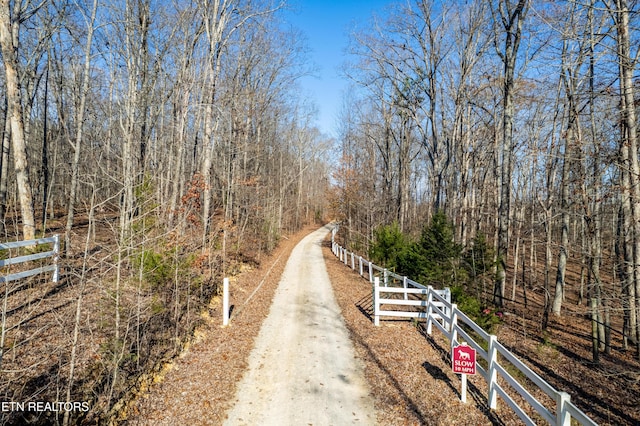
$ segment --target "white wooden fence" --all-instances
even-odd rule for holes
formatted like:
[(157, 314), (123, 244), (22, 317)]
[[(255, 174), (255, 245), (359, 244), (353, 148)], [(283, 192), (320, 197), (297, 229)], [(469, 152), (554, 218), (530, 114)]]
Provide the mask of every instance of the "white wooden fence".
[[(449, 340), (452, 348), (464, 341), (475, 350), (484, 363), (479, 362), (476, 367), (479, 374), (488, 384), (488, 402), (491, 409), (495, 409), (500, 396), (527, 426), (537, 424), (516, 401), (512, 396), (516, 391), (547, 423), (559, 426), (572, 426), (572, 419), (580, 425), (598, 425), (572, 403), (569, 394), (555, 389), (501, 344), (495, 335), (490, 335), (461, 311), (451, 302), (450, 293), (419, 284), (405, 277), (401, 277), (375, 265), (338, 245), (335, 241), (336, 228), (332, 234), (332, 252), (343, 262), (355, 270), (357, 265), (360, 276), (367, 275), (373, 286), (374, 324), (379, 325), (379, 316), (409, 316), (426, 319), (427, 334), (431, 335), (434, 325)], [(546, 405), (531, 394), (520, 381), (516, 380), (506, 369), (509, 364), (515, 368), (554, 402)], [(380, 306), (384, 304), (400, 304), (424, 308), (414, 313), (381, 310)], [(383, 293), (404, 295), (403, 300), (380, 298)], [(390, 279), (402, 283), (402, 287), (390, 285)], [(421, 300), (409, 300), (411, 295), (418, 295)], [(476, 337), (470, 336), (473, 331)]]
[(60, 246), (59, 239), (59, 235), (54, 235), (53, 237), (29, 240), (5, 243), (0, 243), (0, 250), (10, 250), (22, 247), (28, 247), (46, 244), (51, 245), (51, 250), (33, 254), (14, 257), (10, 257), (6, 259), (0, 260), (0, 268), (4, 268), (9, 266), (47, 258), (52, 258), (51, 265), (36, 268), (0, 276), (0, 283), (4, 283), (28, 277), (46, 272), (53, 272), (52, 281), (57, 282), (59, 278), (59, 267), (58, 262)]

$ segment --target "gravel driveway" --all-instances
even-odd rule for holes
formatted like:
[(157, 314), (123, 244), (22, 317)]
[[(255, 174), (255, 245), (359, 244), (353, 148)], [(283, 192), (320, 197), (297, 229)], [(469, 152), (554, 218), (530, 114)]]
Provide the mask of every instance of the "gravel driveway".
[(225, 425), (314, 425), (375, 424), (376, 418), (370, 393), (363, 376), (362, 364), (357, 360), (340, 311), (335, 300), (322, 255), (321, 244), (330, 227), (323, 227), (303, 239), (294, 249), (286, 265), (268, 316), (264, 322), (249, 358), (249, 367), (238, 387), (235, 406), (229, 411)]

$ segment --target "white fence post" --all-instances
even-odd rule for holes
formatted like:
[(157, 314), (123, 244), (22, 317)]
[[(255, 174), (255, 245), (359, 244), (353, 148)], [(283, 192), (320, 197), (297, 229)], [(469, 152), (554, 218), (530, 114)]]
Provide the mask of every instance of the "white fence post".
[(363, 260), (362, 256), (359, 256), (359, 275), (362, 276), (363, 276)]
[[(449, 303), (451, 303), (451, 289), (448, 287), (447, 286), (444, 290), (445, 292), (444, 296), (445, 300)], [(443, 307), (443, 313), (444, 311), (445, 315), (451, 316), (451, 314), (446, 306)]]
[(383, 273), (384, 286), (387, 287), (388, 285), (388, 272), (386, 268), (384, 268)]
[(352, 270), (355, 270), (355, 256), (353, 252), (351, 252), (351, 266)]
[[(408, 278), (409, 277), (405, 276), (403, 278), (403, 288), (406, 290), (407, 290), (407, 286)], [(408, 300), (408, 296), (407, 292), (405, 290), (404, 296), (404, 300)]]
[(59, 234), (55, 234), (53, 238), (54, 238), (54, 242), (53, 249), (54, 253), (53, 257), (53, 261), (55, 269), (53, 274), (52, 281), (54, 282), (58, 282), (59, 278), (59, 263), (60, 243)]
[(427, 334), (430, 335), (432, 334), (432, 321), (433, 321), (432, 317), (433, 307), (432, 309), (433, 300), (432, 291), (433, 293), (433, 288), (432, 286), (428, 286), (427, 299)]
[(379, 294), (380, 296), (379, 289), (379, 279), (380, 278), (376, 277), (374, 278), (373, 295), (374, 317), (374, 323), (375, 327), (380, 325), (379, 321)]
[(497, 349), (496, 345), (497, 337), (494, 335), (490, 335), (489, 338), (488, 357), (489, 357), (488, 361), (489, 365), (488, 374), (489, 390), (488, 401), (490, 409), (495, 410), (497, 407), (497, 400), (498, 394), (496, 389), (497, 381)]
[(224, 278), (223, 283), (223, 326), (227, 326), (229, 323), (229, 280), (228, 278)]
[(557, 417), (556, 424), (558, 426), (571, 426), (571, 416), (568, 410), (567, 411), (567, 406), (570, 401), (570, 395), (565, 392), (558, 392), (557, 402), (556, 417)]
[(457, 312), (457, 304), (452, 304), (450, 315), (450, 320), (448, 324), (445, 320), (445, 327), (451, 334), (451, 341), (452, 347), (457, 340), (457, 321), (458, 317)]
[(372, 262), (369, 261), (368, 265), (369, 275), (369, 279), (370, 283), (372, 283), (374, 282), (373, 277), (373, 271)]
[(344, 254), (343, 259), (345, 265), (349, 264), (348, 263), (348, 253), (349, 253), (347, 249), (345, 248), (346, 249), (342, 249), (344, 250)]

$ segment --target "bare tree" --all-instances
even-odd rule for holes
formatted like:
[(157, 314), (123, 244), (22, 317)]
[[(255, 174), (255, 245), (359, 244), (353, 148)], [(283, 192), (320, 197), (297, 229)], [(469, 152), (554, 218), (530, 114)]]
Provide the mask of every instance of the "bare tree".
[[(504, 65), (503, 106), (503, 133), (500, 168), (501, 172), (499, 216), (497, 257), (498, 261), (496, 281), (494, 287), (494, 297), (493, 301), (496, 306), (502, 306), (504, 297), (506, 277), (507, 259), (509, 244), (512, 164), (513, 146), (515, 71), (522, 34), (522, 29), (529, 5), (529, 0), (518, 0), (515, 4), (509, 0), (500, 0), (497, 5), (492, 5), (492, 12), (494, 20), (504, 33), (504, 46), (496, 49)], [(496, 38), (496, 47), (498, 42)]]
[(2, 52), (5, 75), (6, 91), (14, 162), (22, 219), (23, 239), (28, 240), (35, 238), (35, 224), (32, 189), (29, 177), (29, 168), (27, 156), (22, 102), (21, 87), (19, 76), (18, 50), (20, 45), (20, 25), (38, 10), (43, 4), (33, 5), (29, 2), (13, 2), (9, 0), (1, 0), (0, 5), (0, 48)]
[(635, 88), (633, 78), (637, 55), (632, 53), (631, 44), (630, 10), (627, 0), (615, 0), (610, 8), (615, 25), (620, 84), (620, 117), (621, 135), (620, 144), (621, 170), (623, 183), (622, 194), (622, 211), (629, 233), (625, 241), (625, 251), (629, 256), (625, 286), (628, 286), (630, 312), (635, 316), (635, 321), (631, 321), (634, 328), (637, 355), (640, 360), (640, 327), (638, 323), (640, 316), (640, 167), (638, 156), (637, 123), (635, 105)]
[(71, 246), (70, 236), (74, 222), (74, 212), (79, 181), (80, 154), (83, 140), (84, 120), (86, 106), (86, 102), (89, 89), (91, 66), (92, 48), (96, 17), (98, 9), (98, 0), (93, 0), (93, 4), (90, 12), (90, 16), (82, 16), (85, 20), (87, 31), (86, 42), (84, 50), (84, 64), (82, 72), (82, 81), (79, 96), (79, 100), (75, 118), (76, 126), (75, 139), (71, 143), (74, 154), (73, 158), (69, 197), (67, 209), (67, 218), (65, 230), (65, 249), (67, 256), (70, 254)]

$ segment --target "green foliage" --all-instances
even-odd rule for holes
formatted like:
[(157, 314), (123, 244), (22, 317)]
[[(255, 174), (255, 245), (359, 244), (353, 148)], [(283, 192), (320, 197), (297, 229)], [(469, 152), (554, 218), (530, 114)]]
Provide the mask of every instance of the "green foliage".
[(466, 286), (459, 285), (451, 288), (452, 298), (452, 302), (457, 304), (458, 308), (462, 311), (484, 330), (491, 334), (495, 333), (498, 326), (502, 323), (503, 313), (492, 307), (483, 306), (480, 300), (467, 291)]
[(502, 312), (483, 304), (476, 295), (477, 279), (492, 274), (495, 265), (493, 248), (489, 246), (486, 237), (480, 232), (467, 250), (455, 242), (455, 230), (453, 224), (443, 212), (436, 212), (429, 225), (424, 227), (418, 241), (413, 241), (401, 232), (397, 223), (379, 227), (374, 232), (374, 241), (369, 251), (369, 256), (373, 262), (407, 276), (423, 284), (451, 288), (453, 302), (481, 327), (489, 333), (493, 333), (502, 321)]
[(482, 310), (481, 304), (479, 300), (471, 294), (467, 293), (464, 286), (460, 285), (451, 288), (452, 302), (457, 304), (458, 308), (464, 312), (473, 319), (474, 318), (479, 316)]
[(133, 265), (137, 268), (141, 268), (143, 279), (154, 288), (159, 288), (172, 279), (175, 274), (175, 266), (172, 257), (172, 252), (159, 253), (152, 250), (144, 250), (133, 257)]
[(390, 270), (397, 270), (399, 263), (406, 254), (409, 247), (409, 240), (401, 231), (397, 222), (392, 223), (394, 224), (381, 226), (374, 230), (374, 242), (369, 250), (369, 256), (373, 262), (382, 266)]
[(419, 241), (413, 244), (401, 258), (399, 265), (402, 273), (408, 276), (416, 277), (419, 282), (443, 287), (456, 285), (464, 280), (466, 275), (464, 270), (459, 267), (462, 247), (454, 241), (454, 227), (443, 212), (438, 212), (433, 215), (430, 225), (423, 229)]
[(433, 217), (430, 224), (424, 228), (419, 240), (415, 242), (401, 232), (397, 223), (377, 228), (374, 232), (374, 241), (369, 251), (369, 255), (373, 262), (423, 283), (441, 286), (450, 286), (465, 279), (466, 272), (459, 267), (462, 250), (461, 246), (455, 243), (453, 225), (442, 212), (437, 212)]
[(369, 255), (372, 261), (388, 269), (396, 270), (399, 274), (405, 275), (423, 284), (439, 287), (450, 287), (452, 300), (459, 308), (488, 333), (494, 333), (502, 321), (502, 312), (482, 303), (474, 291), (478, 279), (492, 274), (495, 265), (493, 248), (490, 247), (484, 234), (479, 233), (466, 250), (454, 240), (455, 230), (453, 224), (443, 212), (436, 212), (429, 225), (424, 227), (418, 241), (412, 242), (410, 238), (401, 232), (397, 223), (378, 227), (374, 232), (374, 241), (369, 250)]

